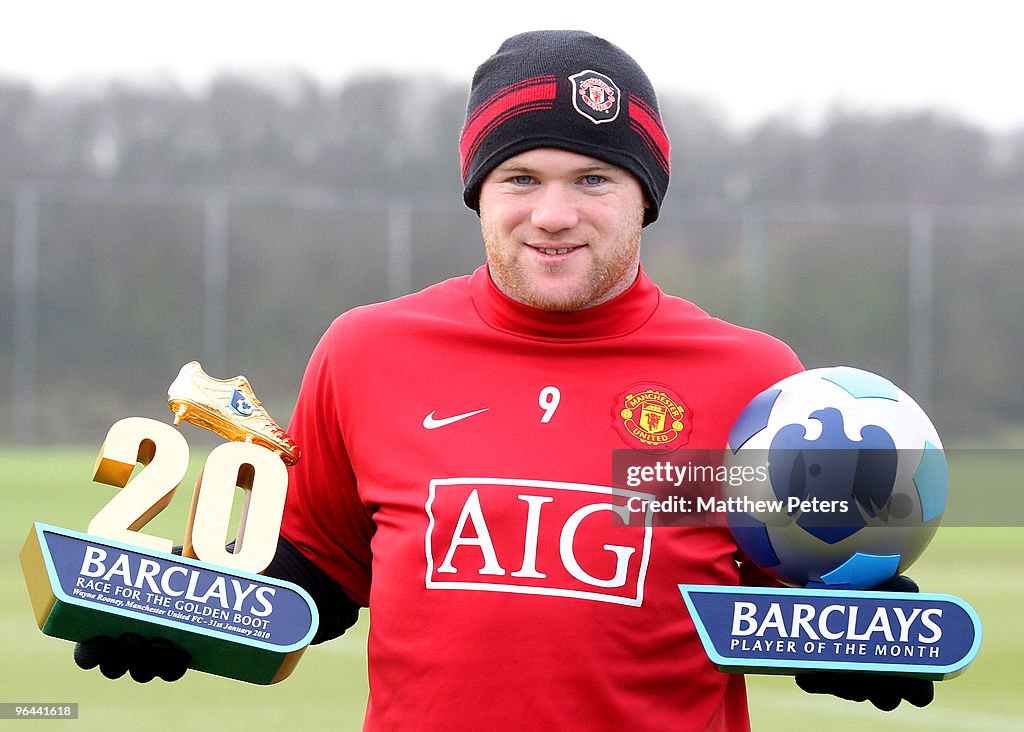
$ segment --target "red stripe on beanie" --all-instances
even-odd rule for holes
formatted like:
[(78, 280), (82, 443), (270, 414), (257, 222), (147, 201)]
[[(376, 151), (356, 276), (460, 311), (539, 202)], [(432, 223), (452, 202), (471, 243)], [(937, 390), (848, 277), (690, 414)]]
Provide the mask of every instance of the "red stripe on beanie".
[(556, 96), (556, 78), (552, 75), (545, 75), (523, 80), (502, 89), (484, 102), (469, 116), (463, 129), (460, 144), (462, 178), (465, 179), (472, 160), (478, 148), (492, 131), (505, 122), (514, 117), (525, 112), (541, 109), (550, 109)]
[(670, 171), (670, 142), (657, 114), (648, 104), (638, 97), (630, 95), (628, 107), (631, 128), (639, 134), (653, 153), (655, 158), (667, 175)]

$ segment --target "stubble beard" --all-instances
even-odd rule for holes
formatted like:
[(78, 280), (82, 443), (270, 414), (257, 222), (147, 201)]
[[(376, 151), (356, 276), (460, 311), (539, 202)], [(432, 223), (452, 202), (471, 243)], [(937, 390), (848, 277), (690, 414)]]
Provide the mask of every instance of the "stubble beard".
[[(541, 310), (552, 312), (572, 312), (589, 308), (609, 300), (628, 289), (634, 281), (638, 267), (643, 214), (641, 209), (637, 216), (626, 219), (614, 235), (615, 247), (605, 255), (593, 261), (581, 282), (571, 289), (550, 293), (541, 291), (533, 285), (531, 276), (517, 258), (519, 244), (510, 248), (499, 230), (481, 212), (481, 227), (492, 280), (501, 292), (515, 300)], [(561, 265), (553, 265), (550, 269), (555, 273)]]

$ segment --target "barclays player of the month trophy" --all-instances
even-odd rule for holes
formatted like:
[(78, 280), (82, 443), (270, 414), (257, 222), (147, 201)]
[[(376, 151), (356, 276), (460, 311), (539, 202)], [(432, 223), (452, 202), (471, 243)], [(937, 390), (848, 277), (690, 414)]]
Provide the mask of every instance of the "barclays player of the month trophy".
[(935, 428), (918, 404), (890, 381), (874, 373), (846, 366), (808, 370), (785, 379), (756, 396), (735, 421), (724, 456), (720, 495), (706, 499), (704, 509), (724, 517), (744, 555), (788, 588), (682, 585), (678, 586), (710, 659), (720, 670), (742, 673), (795, 674), (810, 671), (872, 672), (939, 681), (955, 677), (978, 655), (982, 624), (973, 608), (962, 599), (947, 594), (883, 591), (919, 557), (937, 530), (948, 500), (948, 466)]

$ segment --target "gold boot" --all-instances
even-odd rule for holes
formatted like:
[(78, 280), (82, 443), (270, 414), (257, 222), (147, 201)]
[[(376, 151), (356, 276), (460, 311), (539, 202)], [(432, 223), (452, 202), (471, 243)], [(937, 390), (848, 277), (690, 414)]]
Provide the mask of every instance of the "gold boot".
[(246, 378), (240, 375), (226, 380), (216, 379), (205, 373), (197, 360), (183, 366), (168, 390), (168, 404), (174, 415), (174, 424), (178, 425), (183, 420), (220, 435), (231, 441), (250, 442), (267, 448), (278, 454), (287, 465), (294, 464), (300, 456), (300, 451), (296, 444), (277, 424), (258, 400)]

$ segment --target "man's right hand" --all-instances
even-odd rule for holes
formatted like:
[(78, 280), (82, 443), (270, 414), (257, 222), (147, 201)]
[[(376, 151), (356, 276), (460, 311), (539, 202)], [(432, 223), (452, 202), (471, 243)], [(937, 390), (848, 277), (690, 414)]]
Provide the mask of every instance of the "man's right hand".
[[(127, 671), (135, 681), (145, 683), (158, 676), (166, 681), (176, 681), (183, 676), (191, 660), (190, 654), (162, 638), (147, 639), (136, 633), (127, 633), (115, 638), (108, 636), (97, 636), (75, 644), (74, 659), (83, 670), (99, 667), (103, 675), (112, 679), (121, 678)], [(305, 589), (312, 597), (317, 607), (320, 619), (318, 631), (311, 643), (316, 644), (340, 636), (357, 621), (359, 608), (345, 593), (341, 587), (286, 540), (280, 537), (274, 559), (264, 572), (266, 576), (289, 581)], [(177, 545), (171, 552), (180, 556), (183, 547)]]
[(87, 670), (98, 666), (105, 677), (112, 679), (121, 678), (127, 671), (136, 682), (146, 683), (157, 677), (169, 682), (181, 679), (188, 667), (191, 655), (162, 638), (148, 639), (134, 633), (125, 633), (115, 638), (108, 636), (97, 636), (77, 643), (74, 652), (74, 659), (78, 666)]

